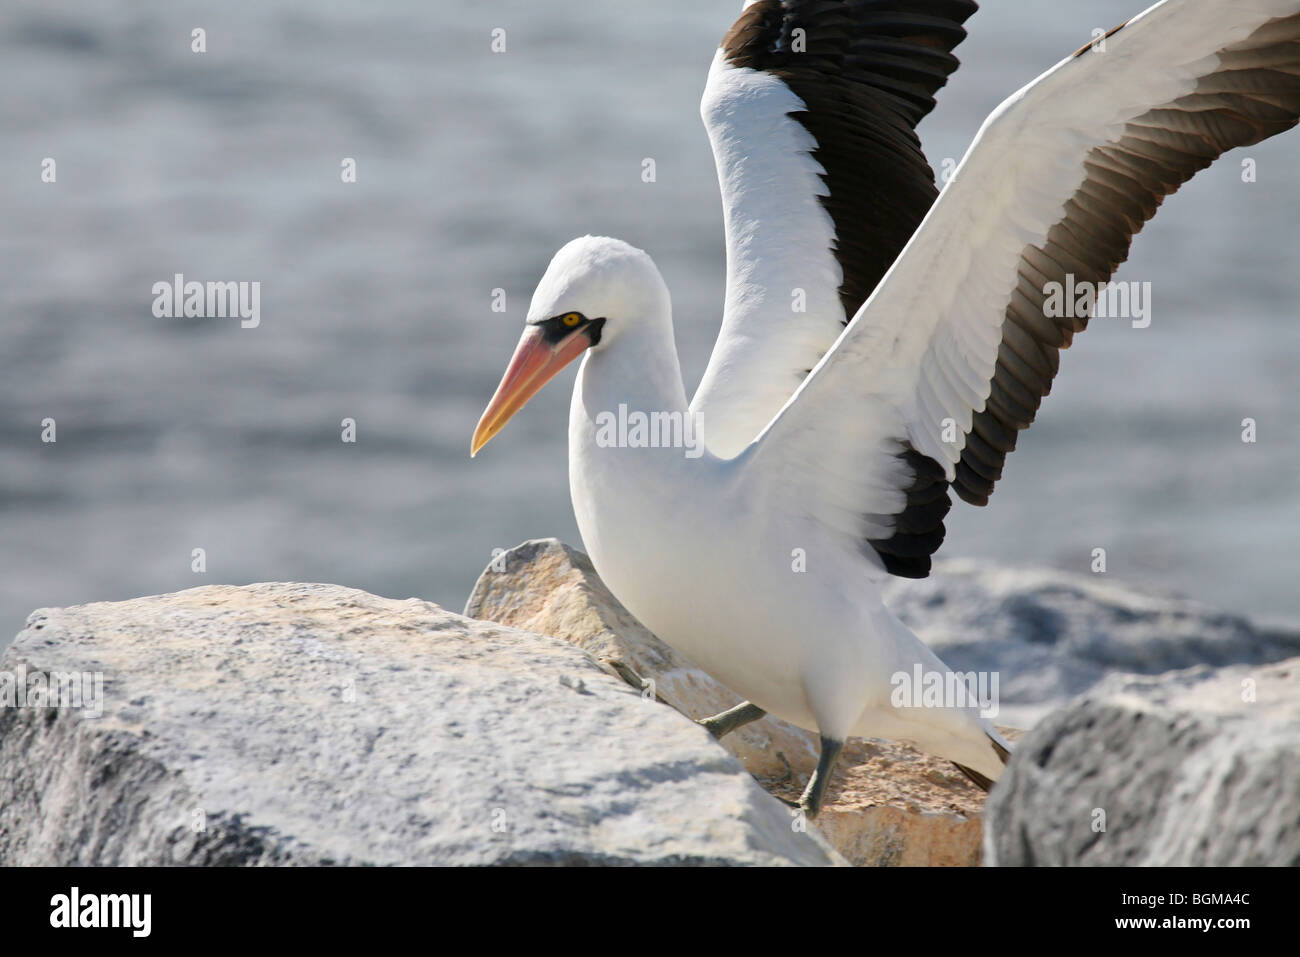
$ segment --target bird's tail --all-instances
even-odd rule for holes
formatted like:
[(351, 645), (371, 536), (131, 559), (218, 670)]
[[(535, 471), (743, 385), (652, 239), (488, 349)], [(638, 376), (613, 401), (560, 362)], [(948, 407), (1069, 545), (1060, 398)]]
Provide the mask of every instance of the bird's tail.
[[(953, 762), (954, 766), (958, 768), (964, 775), (985, 792), (990, 791), (995, 781), (975, 770), (957, 762)], [(995, 730), (987, 733), (990, 746), (1000, 761), (1005, 766), (1009, 759), (1010, 750), (1006, 741)]]

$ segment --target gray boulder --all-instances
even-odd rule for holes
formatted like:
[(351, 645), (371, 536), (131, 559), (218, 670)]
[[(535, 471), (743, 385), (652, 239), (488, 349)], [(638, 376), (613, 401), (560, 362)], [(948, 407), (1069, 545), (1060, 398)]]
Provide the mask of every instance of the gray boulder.
[(891, 579), (885, 594), (890, 607), (957, 672), (997, 670), (1000, 680), (1001, 723), (1027, 728), (1115, 672), (1150, 675), (1205, 665), (1266, 664), (1300, 656), (1300, 632), (1268, 627), (1183, 597), (1132, 588), (1103, 575), (1083, 575), (1039, 568), (1017, 568), (967, 560), (937, 562), (934, 575), (922, 581)]
[[(264, 584), (198, 588), (170, 595), (35, 612), (0, 664), (0, 696), (22, 689), (28, 706), (0, 708), (0, 865), (295, 864), (842, 864), (815, 829), (796, 831), (788, 808), (769, 795), (702, 729), (606, 673), (581, 651), (555, 639), (467, 619), (420, 600), (396, 601), (329, 584)], [(91, 674), (81, 702), (41, 700), (36, 675)], [(94, 674), (102, 678), (102, 698), (94, 694)]]
[(1157, 677), (1113, 675), (1087, 695), (1051, 715), (1023, 737), (986, 807), (985, 863), (1009, 865), (1300, 865), (1300, 657), (1274, 665), (1212, 669), (1204, 666)]

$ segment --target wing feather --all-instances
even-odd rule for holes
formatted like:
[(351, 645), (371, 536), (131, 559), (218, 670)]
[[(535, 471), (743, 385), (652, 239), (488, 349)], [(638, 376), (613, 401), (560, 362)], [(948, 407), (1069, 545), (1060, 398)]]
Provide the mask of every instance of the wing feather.
[[(1007, 100), (988, 118), (946, 189), (888, 274), (801, 387), (746, 453), (753, 482), (770, 481), (787, 496), (785, 507), (803, 511), (859, 542), (890, 573), (923, 578), (943, 527), (916, 530), (939, 513), (935, 487), (985, 505), (1022, 430), (1030, 425), (1059, 368), (1060, 352), (1088, 322), (1090, 310), (1061, 310), (1060, 290), (1106, 282), (1126, 256), (1133, 236), (1169, 194), (1228, 149), (1249, 145), (1291, 128), (1300, 120), (1300, 0), (1164, 0), (1110, 35), (1105, 48), (1088, 45)], [(845, 485), (858, 487), (861, 522), (818, 510), (822, 496), (840, 502), (853, 495)], [(880, 494), (879, 478), (896, 474), (896, 489)], [(885, 459), (904, 465), (892, 473)]]
[(923, 156), (914, 126), (934, 107), (934, 95), (958, 65), (951, 51), (966, 36), (962, 24), (976, 9), (972, 0), (758, 0), (747, 5), (717, 52), (700, 108), (712, 144), (722, 193), (727, 251), (727, 292), (721, 334), (691, 407), (708, 421), (709, 449), (725, 458), (737, 454), (758, 434), (830, 346), (891, 265), (937, 196), (933, 173)]

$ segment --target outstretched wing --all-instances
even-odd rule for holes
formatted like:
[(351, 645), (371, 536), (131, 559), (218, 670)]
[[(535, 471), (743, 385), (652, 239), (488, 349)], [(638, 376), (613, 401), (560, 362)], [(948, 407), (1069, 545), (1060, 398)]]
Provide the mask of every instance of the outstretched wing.
[(833, 347), (747, 454), (756, 480), (776, 482), (782, 501), (856, 540), (890, 573), (923, 578), (943, 537), (950, 487), (970, 503), (985, 504), (1021, 429), (1028, 428), (1058, 369), (1059, 354), (1089, 320), (1060, 301), (1057, 291), (1105, 282), (1127, 255), (1132, 238), (1167, 196), (1229, 148), (1250, 145), (1295, 126), (1300, 115), (1300, 0), (1164, 0), (1098, 43), (1086, 46), (1007, 100), (988, 118), (942, 195), (888, 274)]
[(737, 454), (763, 429), (829, 347), (890, 266), (938, 195), (914, 127), (935, 106), (933, 97), (959, 63), (950, 51), (966, 36), (962, 24), (977, 8), (972, 0), (758, 0), (747, 5), (715, 55), (701, 105), (717, 165), (724, 209), (727, 256), (727, 287), (722, 330), (691, 408), (701, 415), (710, 450), (726, 458)]

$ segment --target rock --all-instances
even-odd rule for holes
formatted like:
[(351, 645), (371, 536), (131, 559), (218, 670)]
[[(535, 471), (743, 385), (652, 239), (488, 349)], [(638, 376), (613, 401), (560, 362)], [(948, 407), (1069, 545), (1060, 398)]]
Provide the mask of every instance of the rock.
[(922, 581), (891, 579), (886, 590), (887, 603), (954, 671), (998, 671), (1001, 722), (1026, 728), (1114, 672), (1154, 674), (1201, 665), (1265, 664), (1300, 655), (1300, 633), (1262, 626), (1178, 596), (1142, 592), (1114, 583), (1103, 575), (1080, 575), (1045, 569), (1014, 568), (966, 560), (937, 562), (934, 574)]
[(842, 864), (815, 832), (795, 833), (789, 810), (767, 795), (707, 733), (607, 675), (581, 651), (554, 639), (463, 618), (425, 602), (391, 600), (332, 585), (264, 584), (199, 588), (164, 596), (35, 612), (3, 660), (0, 694), (38, 673), (101, 673), (102, 715), (89, 706), (0, 708), (0, 865), (319, 864)]
[[(1026, 734), (989, 801), (985, 851), (987, 863), (1007, 865), (1300, 865), (1300, 657), (1276, 664), (1215, 669), (1203, 666), (1155, 677), (1115, 675)], [(1102, 820), (1105, 831), (1093, 829)]]
[[(693, 718), (710, 716), (738, 704), (740, 699), (653, 635), (619, 603), (603, 584), (587, 556), (555, 539), (532, 540), (506, 552), (480, 576), (467, 603), (464, 615), (559, 638), (586, 651), (611, 674)], [(722, 742), (739, 757), (751, 773), (763, 779), (789, 776), (792, 765), (815, 767), (818, 750), (815, 736), (770, 717), (726, 735)]]
[[(503, 554), (479, 577), (464, 614), (563, 639), (589, 652), (605, 669), (695, 720), (737, 705), (739, 698), (650, 633), (609, 593), (586, 556), (554, 539), (529, 541)], [(835, 847), (852, 864), (971, 865), (980, 863), (983, 794), (948, 762), (898, 743), (851, 739), (839, 763), (817, 824)], [(722, 738), (722, 742), (768, 790), (786, 800), (797, 800), (817, 760), (817, 736), (769, 716)]]

